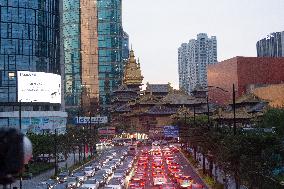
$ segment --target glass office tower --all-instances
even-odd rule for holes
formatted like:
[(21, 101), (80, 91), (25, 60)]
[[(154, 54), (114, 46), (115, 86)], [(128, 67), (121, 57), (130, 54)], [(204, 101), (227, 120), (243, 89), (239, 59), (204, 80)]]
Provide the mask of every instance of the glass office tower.
[(123, 72), (122, 49), (123, 40), (122, 19), (122, 7), (121, 0), (97, 0), (98, 5), (98, 33), (99, 73), (99, 86), (100, 104), (105, 111), (110, 103), (110, 98), (111, 92), (119, 86), (122, 82)]
[(0, 102), (16, 102), (16, 70), (27, 71), (47, 72), (60, 74), (60, 40), (59, 26), (60, 22), (59, 15), (59, 4), (57, 0), (0, 0), (0, 79)]
[[(4, 126), (19, 127), (19, 118), (18, 113), (19, 109), (19, 105), (17, 97), (17, 71), (22, 71), (43, 72), (61, 74), (60, 55), (60, 4), (58, 0), (0, 0), (0, 112), (2, 112), (0, 116), (0, 126)], [(53, 123), (58, 122), (60, 127), (65, 127), (66, 113), (60, 111), (60, 104), (55, 104), (35, 102), (25, 102), (21, 104), (22, 116), (22, 126), (25, 132), (33, 126), (33, 131), (42, 126), (46, 123)]]
[(62, 36), (63, 38), (64, 51), (65, 81), (65, 99), (66, 107), (75, 106), (75, 107), (80, 103), (81, 95), (81, 84), (82, 86), (81, 77), (81, 56), (80, 49), (81, 51), (80, 38), (80, 0), (63, 0), (63, 30)]
[[(97, 22), (97, 2), (93, 0), (63, 0), (63, 34), (64, 52), (65, 78), (65, 91), (66, 107), (69, 112), (77, 115), (77, 111), (84, 109), (92, 102), (98, 100), (98, 45)], [(89, 94), (86, 94), (82, 91), (85, 91)], [(89, 101), (85, 101), (87, 97)]]

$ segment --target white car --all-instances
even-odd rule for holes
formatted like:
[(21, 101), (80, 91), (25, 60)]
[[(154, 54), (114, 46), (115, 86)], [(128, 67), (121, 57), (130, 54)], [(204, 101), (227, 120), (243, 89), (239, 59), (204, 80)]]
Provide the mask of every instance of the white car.
[(80, 186), (80, 184), (77, 179), (76, 177), (68, 177), (66, 182), (67, 184), (67, 188), (75, 188)]
[(84, 169), (85, 176), (90, 177), (94, 176), (95, 172), (95, 170), (90, 166), (86, 167)]
[(154, 187), (155, 186), (157, 186), (165, 184), (167, 182), (165, 177), (155, 177), (153, 180)]
[(88, 180), (85, 182), (84, 183), (82, 186), (83, 189), (84, 187), (90, 189), (98, 189), (99, 187), (99, 183), (95, 180)]
[(111, 175), (113, 172), (111, 167), (103, 167), (102, 170), (103, 170), (109, 175)]
[(79, 171), (81, 172), (76, 172), (72, 175), (77, 178), (79, 182), (85, 182), (87, 179), (86, 175), (84, 174), (86, 173)]
[(122, 183), (120, 179), (116, 178), (112, 178), (106, 186), (107, 187), (112, 187), (114, 189), (120, 189), (124, 188), (124, 184), (123, 181)]

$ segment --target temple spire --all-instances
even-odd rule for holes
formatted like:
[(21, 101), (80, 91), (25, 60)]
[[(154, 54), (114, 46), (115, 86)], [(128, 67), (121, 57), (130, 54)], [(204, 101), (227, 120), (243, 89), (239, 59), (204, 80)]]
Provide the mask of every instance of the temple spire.
[(141, 73), (140, 64), (140, 63), (137, 64), (135, 57), (134, 52), (132, 48), (131, 46), (131, 48), (128, 62), (125, 67), (124, 74), (123, 83), (126, 85), (138, 85), (138, 86), (142, 85), (143, 77)]

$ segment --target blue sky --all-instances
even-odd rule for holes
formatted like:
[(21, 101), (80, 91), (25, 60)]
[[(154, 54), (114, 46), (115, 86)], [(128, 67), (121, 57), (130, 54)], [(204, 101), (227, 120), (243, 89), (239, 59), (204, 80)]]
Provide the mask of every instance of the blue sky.
[(217, 37), (218, 53), (218, 60), (220, 61), (237, 56), (256, 56), (256, 42), (270, 33), (278, 31), (284, 31), (284, 0), (123, 0), (123, 23), (124, 29), (130, 36), (130, 41), (133, 45), (136, 57), (140, 58), (141, 65), (144, 78), (144, 83), (148, 82), (153, 83), (166, 83), (170, 82), (176, 88), (178, 88), (178, 73), (177, 50), (181, 43), (186, 42), (190, 39), (195, 38), (198, 33), (206, 33), (210, 36), (214, 35)]

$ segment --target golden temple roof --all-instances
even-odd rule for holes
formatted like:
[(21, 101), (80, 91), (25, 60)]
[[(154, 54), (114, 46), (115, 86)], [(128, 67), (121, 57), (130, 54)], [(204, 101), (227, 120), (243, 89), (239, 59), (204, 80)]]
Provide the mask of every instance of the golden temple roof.
[(275, 85), (270, 85), (266, 87), (263, 87), (257, 88), (253, 91), (254, 95), (258, 96), (260, 98), (268, 101), (270, 106), (273, 107), (284, 107), (284, 84), (273, 84)]
[(143, 80), (143, 77), (141, 73), (140, 65), (139, 61), (137, 64), (134, 54), (134, 52), (131, 48), (130, 55), (128, 62), (125, 67), (124, 73), (123, 84), (128, 85), (141, 85)]
[(236, 99), (236, 103), (238, 104), (245, 103), (257, 103), (262, 101), (259, 97), (254, 94), (250, 93), (243, 95)]

